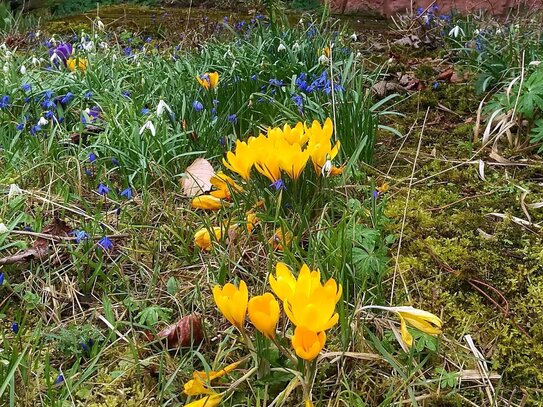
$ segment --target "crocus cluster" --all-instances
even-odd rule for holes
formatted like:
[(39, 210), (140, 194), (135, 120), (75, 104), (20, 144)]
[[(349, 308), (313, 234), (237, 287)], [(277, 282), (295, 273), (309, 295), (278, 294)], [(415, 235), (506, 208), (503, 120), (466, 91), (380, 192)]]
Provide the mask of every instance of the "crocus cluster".
[(297, 356), (304, 360), (311, 361), (316, 358), (324, 346), (326, 339), (325, 331), (337, 324), (339, 317), (335, 310), (336, 305), (341, 297), (342, 289), (333, 278), (329, 279), (325, 284), (321, 284), (321, 276), (319, 270), (311, 271), (307, 265), (303, 265), (296, 279), (286, 264), (278, 263), (276, 267), (276, 276), (270, 276), (269, 282), (274, 295), (269, 292), (249, 298), (247, 284), (241, 280), (238, 287), (228, 282), (224, 287), (216, 286), (212, 289), (215, 302), (226, 319), (242, 333), (247, 312), (252, 325), (266, 337), (274, 341), (276, 336), (277, 325), (281, 315), (280, 301), (286, 315), (294, 327), (294, 333), (291, 338), (291, 344)]
[(339, 140), (332, 144), (333, 124), (331, 119), (327, 118), (323, 126), (316, 119), (310, 127), (301, 122), (293, 127), (287, 124), (282, 128), (268, 128), (267, 134), (249, 138), (246, 142), (237, 140), (235, 152), (229, 151), (223, 162), (226, 167), (240, 176), (246, 181), (250, 179), (253, 168), (274, 183), (280, 180), (283, 173), (293, 180), (298, 179), (310, 159), (318, 176), (338, 175), (343, 169), (333, 166), (332, 161), (338, 154), (340, 146)]

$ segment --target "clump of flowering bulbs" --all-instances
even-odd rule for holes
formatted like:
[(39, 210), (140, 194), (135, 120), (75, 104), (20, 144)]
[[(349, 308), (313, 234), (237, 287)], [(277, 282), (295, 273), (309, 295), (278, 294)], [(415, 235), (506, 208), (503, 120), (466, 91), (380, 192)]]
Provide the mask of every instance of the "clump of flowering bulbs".
[(278, 339), (277, 326), (281, 318), (281, 308), (293, 327), (293, 333), (290, 337), (290, 342), (295, 355), (304, 363), (304, 371), (300, 373), (305, 377), (304, 390), (304, 399), (311, 404), (310, 389), (315, 370), (315, 360), (324, 347), (326, 340), (326, 331), (337, 324), (339, 317), (335, 307), (341, 297), (342, 289), (332, 277), (323, 284), (319, 270), (311, 271), (305, 263), (301, 268), (296, 279), (286, 264), (278, 262), (275, 276), (270, 276), (269, 281), (273, 294), (269, 292), (249, 298), (249, 290), (243, 279), (236, 285), (228, 283), (221, 287), (217, 285), (213, 289), (213, 295), (216, 305), (224, 316), (242, 335), (246, 341), (251, 342), (244, 326), (247, 313), (251, 324), (265, 337), (271, 341), (291, 360), (295, 360), (294, 355), (282, 345), (283, 341)]

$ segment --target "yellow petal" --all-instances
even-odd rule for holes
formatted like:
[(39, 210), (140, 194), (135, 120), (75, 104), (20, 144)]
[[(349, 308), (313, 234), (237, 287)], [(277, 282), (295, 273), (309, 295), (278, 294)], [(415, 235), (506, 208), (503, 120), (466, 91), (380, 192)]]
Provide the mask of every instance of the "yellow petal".
[(216, 394), (218, 393), (211, 395), (198, 400), (197, 400), (185, 405), (185, 407), (215, 407), (219, 405), (223, 397), (222, 394)]
[(407, 347), (411, 347), (413, 343), (413, 339), (412, 335), (408, 331), (406, 323), (403, 317), (400, 316), (401, 323), (400, 330), (402, 340)]

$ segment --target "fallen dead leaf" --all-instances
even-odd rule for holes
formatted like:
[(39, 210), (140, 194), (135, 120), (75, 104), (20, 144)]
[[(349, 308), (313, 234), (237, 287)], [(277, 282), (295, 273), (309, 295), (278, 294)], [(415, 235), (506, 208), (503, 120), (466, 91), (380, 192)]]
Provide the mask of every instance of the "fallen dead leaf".
[(188, 197), (193, 197), (204, 193), (210, 190), (212, 186), (210, 181), (215, 173), (210, 163), (205, 159), (201, 158), (197, 158), (186, 170), (181, 181), (181, 186), (182, 186), (184, 195)]

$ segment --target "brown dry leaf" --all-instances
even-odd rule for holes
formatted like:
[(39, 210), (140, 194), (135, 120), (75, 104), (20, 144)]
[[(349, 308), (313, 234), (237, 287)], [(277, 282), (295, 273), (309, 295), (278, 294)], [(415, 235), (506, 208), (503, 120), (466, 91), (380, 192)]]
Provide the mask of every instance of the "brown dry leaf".
[(437, 80), (448, 80), (452, 77), (455, 72), (454, 72), (453, 68), (449, 68), (437, 75)]
[[(49, 248), (51, 240), (44, 237), (38, 237), (31, 248), (14, 255), (5, 257), (0, 259), (0, 265), (24, 262), (36, 259), (41, 260), (45, 259), (49, 252)], [(57, 237), (67, 237), (72, 230), (72, 228), (64, 221), (54, 217), (54, 220), (43, 229), (42, 234), (47, 235), (51, 235), (52, 238)]]
[(184, 195), (188, 197), (194, 197), (210, 190), (212, 186), (210, 181), (214, 174), (215, 174), (212, 165), (205, 159), (201, 158), (197, 158), (186, 170), (181, 182), (181, 187), (182, 185)]
[(193, 344), (200, 344), (203, 340), (203, 329), (200, 317), (196, 314), (191, 314), (184, 317), (176, 323), (169, 326), (160, 331), (156, 336), (157, 338), (166, 339), (166, 342), (169, 349), (180, 347), (187, 347)]

